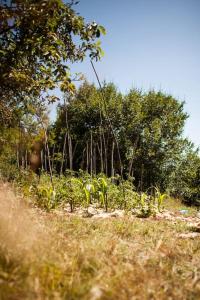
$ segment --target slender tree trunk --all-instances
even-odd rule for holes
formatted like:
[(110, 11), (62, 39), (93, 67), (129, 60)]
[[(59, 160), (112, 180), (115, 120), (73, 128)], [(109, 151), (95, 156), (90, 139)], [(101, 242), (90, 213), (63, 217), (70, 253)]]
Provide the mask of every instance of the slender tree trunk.
[(23, 153), (22, 152), (21, 161), (21, 165), (22, 169), (25, 169), (25, 158)]
[(88, 148), (88, 141), (86, 144), (86, 169), (88, 174), (89, 170), (89, 154), (88, 151), (89, 153)]
[(63, 146), (62, 157), (60, 169), (60, 175), (64, 174), (63, 173), (63, 167), (65, 154), (66, 146), (67, 137), (67, 133), (66, 131), (64, 138), (64, 142)]
[(135, 154), (139, 138), (140, 137), (137, 137), (135, 143), (134, 142), (133, 152), (132, 156), (129, 162), (129, 169), (128, 174), (130, 178), (132, 172), (133, 175), (133, 169), (132, 171), (133, 166), (133, 162), (135, 157)]
[(44, 168), (46, 172), (48, 168), (47, 167), (47, 146), (46, 141), (45, 139), (45, 143), (44, 156)]
[(69, 161), (70, 167), (69, 165), (71, 171), (72, 169), (73, 171), (73, 155), (72, 144), (72, 140), (70, 135), (68, 132), (68, 140), (69, 154)]
[(92, 132), (91, 130), (90, 137), (90, 173), (92, 177), (93, 175), (93, 137)]
[(17, 146), (16, 156), (17, 160), (17, 166), (19, 170), (20, 167), (19, 154), (19, 150)]
[(108, 174), (108, 170), (107, 157), (107, 147), (105, 147), (105, 171), (106, 177)]
[(28, 151), (26, 149), (25, 154), (25, 167), (27, 171), (28, 165)]
[(74, 158), (76, 150), (78, 143), (78, 141), (76, 141), (73, 151), (72, 157), (74, 162)]
[(85, 158), (86, 148), (84, 148), (82, 156), (82, 159), (80, 165), (81, 170), (85, 169), (84, 168), (84, 166)]
[(94, 144), (93, 157), (93, 172), (96, 177), (96, 144)]
[(111, 177), (114, 177), (114, 154), (115, 144), (113, 140), (112, 145), (111, 160)]
[(46, 130), (45, 131), (45, 137), (47, 152), (48, 162), (50, 175), (51, 185), (52, 183), (52, 187), (54, 190), (53, 176), (52, 171), (51, 160), (49, 148), (48, 143), (48, 138)]
[(103, 159), (101, 150), (98, 141), (97, 144), (96, 144), (100, 159), (100, 167), (96, 169), (100, 170), (101, 173), (103, 173)]
[(102, 137), (101, 128), (100, 130), (100, 155), (101, 169), (101, 173), (105, 172), (104, 171), (103, 160), (103, 148)]
[(41, 168), (43, 172), (44, 169), (44, 152), (42, 149), (40, 154), (41, 156)]
[(144, 164), (142, 164), (141, 167), (141, 172), (140, 185), (140, 190), (142, 193), (143, 189), (143, 182), (144, 168)]
[(54, 170), (54, 161), (55, 147), (55, 142), (53, 146), (52, 157), (52, 170)]
[(65, 114), (66, 122), (67, 134), (68, 146), (69, 162), (69, 169), (72, 170), (73, 170), (73, 153), (72, 140), (70, 134), (69, 125), (68, 118), (68, 114), (66, 100), (64, 99)]
[(104, 171), (107, 176), (107, 148), (105, 138), (105, 136), (103, 132), (103, 136), (104, 150)]

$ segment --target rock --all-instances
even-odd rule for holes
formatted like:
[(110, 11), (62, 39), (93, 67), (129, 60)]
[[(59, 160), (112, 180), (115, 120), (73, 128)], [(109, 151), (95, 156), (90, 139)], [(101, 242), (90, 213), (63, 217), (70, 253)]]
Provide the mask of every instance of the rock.
[(190, 238), (194, 239), (195, 238), (200, 238), (200, 233), (196, 232), (191, 232), (189, 233), (183, 233), (178, 235), (179, 238), (187, 239)]
[(87, 210), (85, 210), (81, 212), (81, 216), (84, 218), (90, 218), (94, 216), (95, 215), (91, 213)]
[(120, 210), (116, 210), (110, 214), (112, 215), (110, 216), (115, 217), (124, 217), (125, 211)]
[(98, 214), (97, 208), (96, 210), (95, 208), (91, 206), (89, 207), (88, 208), (88, 213), (92, 214), (93, 215)]
[(187, 211), (189, 210), (183, 209), (178, 211), (182, 214), (187, 214), (189, 212)]
[(98, 286), (93, 286), (90, 291), (90, 300), (96, 300), (101, 299), (103, 293), (102, 292), (101, 288)]

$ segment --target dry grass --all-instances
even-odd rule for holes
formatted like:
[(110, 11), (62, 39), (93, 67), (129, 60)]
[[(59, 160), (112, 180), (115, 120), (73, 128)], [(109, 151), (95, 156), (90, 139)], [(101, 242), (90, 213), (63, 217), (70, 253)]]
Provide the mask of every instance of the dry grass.
[(188, 231), (185, 224), (181, 222), (174, 224), (164, 220), (157, 221), (148, 219), (132, 219), (127, 217), (120, 219), (108, 219), (102, 220), (84, 219), (77, 217), (67, 217), (63, 214), (53, 213), (47, 214), (37, 210), (29, 208), (8, 189), (3, 187), (0, 192), (0, 299), (70, 299), (89, 299), (93, 300), (104, 299), (160, 299), (200, 299), (200, 239), (179, 239), (176, 234)]

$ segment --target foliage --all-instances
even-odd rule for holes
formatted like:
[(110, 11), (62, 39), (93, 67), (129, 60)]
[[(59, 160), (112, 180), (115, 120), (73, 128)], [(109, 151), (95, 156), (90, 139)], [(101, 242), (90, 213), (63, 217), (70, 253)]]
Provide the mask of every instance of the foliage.
[(26, 0), (16, 0), (12, 1), (6, 0), (0, 2), (0, 70), (0, 119), (2, 124), (10, 120), (14, 111), (18, 116), (18, 111), (22, 106), (25, 112), (31, 112), (36, 113), (36, 105), (40, 105), (45, 100), (52, 102), (57, 101), (57, 96), (48, 92), (58, 87), (63, 91), (67, 91), (73, 93), (75, 88), (72, 75), (70, 73), (69, 64), (78, 61), (82, 61), (88, 52), (92, 60), (93, 58), (99, 59), (102, 54), (99, 41), (95, 42), (101, 34), (105, 34), (105, 29), (94, 22), (87, 24), (82, 16), (76, 13), (74, 9), (75, 1), (67, 2), (60, 0), (51, 1), (43, 0), (38, 1)]
[(103, 206), (103, 208), (104, 206), (107, 213), (108, 210), (108, 194), (107, 196), (108, 190), (108, 184), (106, 178), (102, 177), (99, 177), (97, 183), (98, 181), (98, 194), (100, 201)]
[(50, 178), (47, 174), (43, 173), (40, 178), (39, 183), (35, 175), (25, 171), (19, 174), (19, 175), (15, 180), (16, 186), (25, 197), (34, 199), (36, 205), (48, 211), (61, 207), (66, 208), (69, 206), (71, 212), (73, 212), (80, 207), (85, 208), (87, 213), (89, 207), (94, 205), (97, 208), (101, 208), (108, 212), (117, 209), (121, 209), (141, 217), (147, 217), (151, 215), (154, 215), (162, 209), (162, 202), (166, 195), (160, 193), (157, 188), (157, 194), (155, 198), (145, 193), (140, 194), (135, 191), (135, 188), (131, 182), (131, 181), (122, 180), (118, 186), (113, 182), (114, 178), (110, 179), (102, 175), (95, 177), (91, 177), (89, 174), (81, 172), (75, 176), (71, 175), (65, 176), (53, 176), (53, 187)]
[[(70, 136), (71, 140), (71, 147), (73, 150), (73, 169), (77, 171), (81, 168), (91, 174), (103, 173), (110, 177), (119, 175), (122, 166), (123, 170), (123, 178), (133, 178), (137, 190), (143, 192), (151, 186), (156, 186), (163, 192), (169, 188), (171, 184), (172, 174), (178, 166), (178, 162), (185, 147), (185, 141), (182, 137), (184, 123), (188, 116), (184, 111), (184, 104), (169, 95), (166, 95), (161, 92), (149, 91), (147, 94), (137, 90), (131, 90), (126, 95), (122, 95), (117, 89), (116, 85), (104, 83), (102, 90), (97, 89), (95, 86), (85, 82), (77, 91), (73, 97), (66, 94), (66, 104), (59, 107), (57, 119), (51, 130), (55, 133), (55, 152), (59, 151), (64, 143), (66, 130), (66, 116), (67, 118), (67, 132)], [(69, 148), (68, 141), (66, 144), (65, 169), (70, 167), (68, 158)], [(56, 169), (60, 170), (60, 163), (58, 160)], [(120, 167), (120, 158), (122, 163)]]
[[(73, 97), (67, 93), (64, 105), (59, 107), (57, 121), (49, 127), (45, 115), (42, 111), (39, 124), (29, 115), (21, 121), (19, 125), (12, 128), (2, 127), (0, 133), (1, 144), (0, 149), (0, 166), (1, 176), (9, 180), (16, 179), (20, 170), (25, 171), (29, 169), (29, 155), (35, 140), (44, 144), (41, 153), (41, 169), (45, 172), (55, 173), (55, 186), (59, 190), (55, 197), (55, 207), (65, 202), (70, 203), (71, 210), (81, 203), (87, 208), (90, 200), (99, 202), (105, 209), (113, 207), (128, 209), (137, 205), (138, 195), (146, 192), (150, 187), (157, 187), (160, 192), (181, 198), (189, 204), (198, 204), (200, 196), (199, 186), (199, 174), (200, 167), (199, 154), (192, 143), (182, 137), (183, 126), (187, 115), (184, 111), (183, 104), (172, 97), (158, 92), (143, 93), (137, 90), (132, 90), (125, 96), (118, 92), (116, 87), (112, 84), (104, 84), (102, 91), (90, 84), (85, 82), (77, 91)], [(144, 215), (154, 209), (151, 205), (144, 206)], [(81, 181), (71, 182), (71, 177), (78, 176)], [(158, 198), (158, 204), (161, 208), (162, 198)], [(92, 191), (87, 189), (87, 185), (92, 185)], [(102, 92), (106, 101), (102, 101)], [(46, 137), (45, 142), (43, 137), (45, 132)], [(58, 174), (61, 179), (58, 184)]]
[(19, 146), (19, 132), (16, 128), (12, 129), (6, 130), (2, 127), (0, 130), (0, 177), (7, 181), (13, 180), (18, 176), (19, 170), (17, 164), (17, 155), (16, 155), (18, 144)]
[(36, 192), (36, 196), (38, 200), (38, 205), (43, 208), (48, 210), (47, 211), (49, 211), (51, 209), (55, 208), (56, 204), (55, 199), (56, 201), (56, 193), (53, 189), (52, 186), (47, 186), (39, 185), (37, 188)]
[(185, 146), (183, 151), (180, 156), (177, 160), (177, 165), (174, 169), (171, 175), (171, 180), (169, 188), (174, 196), (178, 196), (182, 198), (186, 203), (190, 204), (200, 205), (200, 162), (199, 151), (197, 148), (194, 152), (194, 146), (190, 141), (185, 140)]

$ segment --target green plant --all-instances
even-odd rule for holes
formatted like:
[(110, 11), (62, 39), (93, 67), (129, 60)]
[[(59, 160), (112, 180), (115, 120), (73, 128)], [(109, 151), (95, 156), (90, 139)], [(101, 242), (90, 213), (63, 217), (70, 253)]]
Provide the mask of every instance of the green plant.
[(95, 188), (93, 184), (88, 183), (84, 185), (83, 184), (83, 189), (85, 197), (85, 204), (88, 209), (89, 204), (91, 204), (92, 200), (92, 196), (95, 191)]
[(76, 205), (82, 204), (82, 193), (81, 184), (82, 184), (80, 180), (76, 178), (67, 176), (69, 177), (66, 178), (65, 176), (61, 176), (56, 182), (56, 186), (55, 186), (57, 194), (58, 201), (63, 204), (67, 202), (70, 206), (70, 211), (73, 212), (75, 208)]
[(108, 210), (108, 194), (107, 196), (108, 188), (108, 184), (105, 178), (104, 177), (100, 177), (99, 179), (98, 177), (98, 193), (101, 204), (105, 207), (106, 213)]
[(51, 209), (57, 208), (55, 207), (57, 206), (56, 199), (56, 193), (52, 187), (53, 186), (50, 186), (38, 185), (36, 189), (37, 200), (39, 205), (40, 206), (48, 211)]
[(137, 193), (135, 193), (134, 188), (134, 187), (133, 183), (129, 180), (121, 180), (119, 187), (118, 187), (120, 192), (119, 199), (121, 199), (120, 208), (122, 209), (129, 210), (133, 208), (137, 205), (138, 201)]
[(164, 194), (161, 193), (158, 188), (155, 187), (155, 192), (156, 190), (155, 197), (155, 198), (157, 206), (158, 211), (161, 211), (162, 206), (164, 199), (168, 198), (169, 197), (168, 195), (164, 193)]

